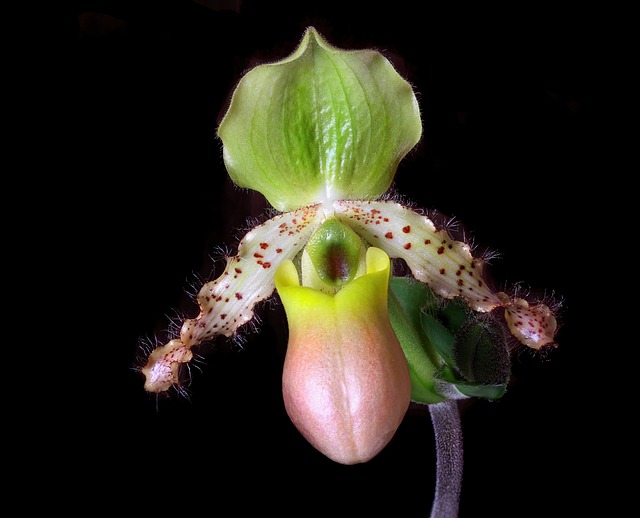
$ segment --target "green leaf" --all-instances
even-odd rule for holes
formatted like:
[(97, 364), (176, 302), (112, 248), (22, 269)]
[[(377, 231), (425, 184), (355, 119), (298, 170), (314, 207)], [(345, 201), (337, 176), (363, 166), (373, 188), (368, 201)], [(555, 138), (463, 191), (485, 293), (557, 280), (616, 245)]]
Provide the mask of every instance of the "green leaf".
[(393, 277), (390, 282), (394, 293), (403, 303), (403, 307), (411, 307), (413, 311), (410, 311), (415, 326), (420, 329), (420, 311), (430, 311), (434, 310), (440, 306), (440, 298), (434, 294), (427, 284), (418, 281), (411, 277)]
[(499, 399), (505, 394), (507, 385), (505, 384), (488, 385), (480, 384), (467, 384), (459, 383), (454, 386), (463, 394), (470, 397), (478, 397), (488, 399)]
[(394, 277), (390, 281), (389, 300), (389, 316), (394, 331), (402, 347), (409, 366), (412, 390), (411, 397), (413, 401), (426, 404), (436, 403), (446, 400), (435, 389), (435, 373), (438, 368), (440, 361), (420, 327), (420, 314), (422, 306), (433, 301), (435, 297), (427, 286), (410, 278)]
[(399, 75), (388, 60), (376, 50), (341, 50), (330, 45), (311, 27), (306, 30), (298, 48), (284, 60), (256, 66), (242, 78), (234, 91), (230, 105), (218, 129), (218, 134), (222, 141), (224, 161), (231, 178), (237, 185), (260, 191), (277, 210), (286, 211), (320, 202), (344, 199), (374, 199), (388, 190), (400, 161), (418, 143), (422, 132), (419, 108), (412, 86)]
[(470, 383), (486, 385), (505, 385), (509, 379), (511, 366), (510, 359), (503, 330), (499, 324), (489, 319), (481, 319), (471, 320), (461, 328), (455, 337), (455, 366), (459, 373)]
[(503, 396), (506, 391), (507, 383), (497, 384), (491, 384), (473, 383), (468, 381), (463, 378), (450, 367), (445, 365), (440, 369), (436, 371), (436, 377), (443, 382), (454, 387), (461, 393), (469, 397), (479, 397), (489, 399), (498, 399)]
[(453, 332), (458, 331), (469, 319), (472, 314), (470, 308), (462, 299), (456, 298), (455, 300), (449, 301), (439, 313), (439, 317), (446, 327)]
[(419, 314), (421, 328), (437, 352), (444, 360), (449, 365), (455, 365), (455, 358), (454, 349), (455, 341), (454, 334), (450, 331), (429, 312), (423, 311)]

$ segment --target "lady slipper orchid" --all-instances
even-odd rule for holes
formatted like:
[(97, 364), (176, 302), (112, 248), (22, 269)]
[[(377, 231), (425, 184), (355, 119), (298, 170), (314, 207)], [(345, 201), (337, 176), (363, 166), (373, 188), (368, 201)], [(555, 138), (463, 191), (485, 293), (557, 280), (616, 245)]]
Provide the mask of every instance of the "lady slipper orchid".
[[(400, 162), (420, 140), (422, 133), (420, 112), (414, 90), (383, 55), (374, 50), (347, 51), (332, 47), (310, 26), (294, 53), (285, 59), (256, 66), (241, 78), (218, 130), (226, 168), (236, 185), (263, 193), (277, 214), (247, 232), (220, 276), (204, 285), (197, 296), (200, 314), (183, 322), (179, 335), (152, 351), (142, 368), (147, 392), (160, 393), (180, 385), (180, 367), (194, 359), (193, 348), (220, 335), (231, 337), (254, 318), (254, 306), (277, 292), (285, 307), (290, 333), (283, 375), (283, 396), (287, 412), (298, 429), (318, 450), (339, 463), (364, 462), (376, 455), (393, 436), (414, 394), (422, 393), (419, 401), (436, 404), (450, 397), (447, 391), (438, 392), (437, 373), (453, 381), (466, 372), (466, 383), (483, 383), (485, 378), (472, 371), (459, 371), (446, 360), (470, 357), (458, 352), (455, 333), (440, 329), (439, 322), (422, 322), (430, 334), (444, 336), (452, 347), (422, 355), (410, 328), (390, 322), (387, 306), (391, 259), (404, 261), (414, 278), (444, 300), (463, 300), (470, 311), (494, 316), (515, 339), (534, 350), (554, 344), (557, 320), (548, 305), (494, 292), (483, 276), (483, 260), (473, 256), (470, 244), (453, 239), (445, 228), (439, 228), (419, 210), (390, 199), (388, 192)], [(489, 326), (470, 328), (464, 327), (465, 342), (473, 344), (477, 335), (490, 356), (497, 354), (490, 344), (499, 333)], [(411, 382), (417, 372), (423, 383), (412, 391)], [(420, 321), (420, 308), (416, 308), (413, 320)]]

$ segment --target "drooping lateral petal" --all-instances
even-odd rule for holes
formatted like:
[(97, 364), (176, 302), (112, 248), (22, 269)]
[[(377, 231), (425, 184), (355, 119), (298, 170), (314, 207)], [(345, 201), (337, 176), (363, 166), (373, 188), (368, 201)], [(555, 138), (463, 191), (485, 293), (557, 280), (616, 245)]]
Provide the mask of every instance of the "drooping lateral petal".
[(321, 223), (324, 215), (320, 214), (317, 206), (309, 206), (294, 211), (281, 214), (250, 230), (240, 242), (237, 255), (228, 259), (226, 268), (220, 277), (204, 285), (197, 296), (201, 311), (197, 318), (184, 321), (181, 331), (181, 339), (188, 347), (210, 339), (217, 335), (231, 336), (239, 327), (252, 319), (254, 305), (270, 296), (275, 289), (274, 276), (276, 269), (282, 261), (293, 258), (304, 246)]
[(390, 257), (404, 259), (416, 279), (429, 285), (434, 292), (445, 298), (463, 297), (474, 311), (488, 312), (498, 307), (504, 307), (506, 321), (512, 335), (525, 345), (535, 349), (554, 344), (554, 339), (557, 328), (556, 318), (548, 306), (541, 304), (531, 305), (522, 298), (513, 299), (503, 292), (494, 293), (487, 285), (482, 275), (483, 261), (472, 256), (470, 246), (466, 243), (453, 240), (445, 229), (437, 229), (432, 221), (410, 208), (394, 202), (382, 201), (338, 201), (333, 203), (336, 216), (372, 245), (383, 249)]
[(369, 243), (382, 249), (391, 257), (404, 259), (416, 279), (429, 285), (434, 292), (445, 298), (463, 297), (474, 310), (486, 312), (502, 305), (502, 301), (497, 294), (490, 290), (482, 276), (483, 261), (472, 256), (469, 245), (451, 238), (445, 229), (438, 230), (430, 219), (398, 203), (386, 201), (339, 201), (334, 203), (335, 214), (341, 221), (350, 226)]
[(218, 278), (205, 284), (196, 297), (201, 310), (197, 318), (185, 320), (181, 329), (180, 337), (157, 349), (149, 356), (147, 364), (142, 370), (147, 379), (145, 387), (148, 391), (159, 392), (167, 390), (177, 382), (177, 365), (191, 361), (191, 348), (218, 335), (232, 336), (240, 326), (253, 319), (255, 304), (271, 296), (275, 288), (274, 275), (277, 268), (283, 261), (291, 259), (301, 250), (322, 222), (324, 214), (319, 211), (317, 206), (310, 206), (290, 212), (280, 214), (249, 231), (240, 242), (237, 256), (228, 258), (225, 270)]

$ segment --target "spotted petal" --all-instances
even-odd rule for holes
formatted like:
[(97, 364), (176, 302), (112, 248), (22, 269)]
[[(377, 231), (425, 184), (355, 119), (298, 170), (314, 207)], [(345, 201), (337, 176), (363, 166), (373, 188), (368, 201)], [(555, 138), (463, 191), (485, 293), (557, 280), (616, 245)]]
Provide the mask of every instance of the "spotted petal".
[(449, 299), (459, 296), (463, 297), (474, 310), (487, 312), (502, 304), (498, 295), (491, 291), (482, 276), (482, 261), (472, 256), (469, 245), (451, 238), (445, 229), (438, 230), (430, 219), (398, 203), (383, 201), (360, 202), (356, 201), (339, 201), (334, 204), (338, 218), (350, 226), (369, 243), (382, 249), (391, 257), (404, 259), (416, 279), (429, 285), (434, 292), (441, 296)]
[(557, 321), (551, 309), (546, 304), (539, 304), (531, 306), (525, 299), (520, 298), (516, 298), (512, 300), (508, 299), (505, 294), (500, 294), (503, 298), (505, 302), (505, 317), (510, 331), (515, 336), (524, 344), (534, 349), (539, 349), (546, 345), (555, 345), (554, 338), (557, 328)]
[(380, 248), (393, 258), (400, 258), (405, 261), (416, 279), (429, 285), (434, 292), (447, 299), (462, 297), (474, 311), (489, 312), (498, 307), (504, 307), (506, 321), (511, 332), (520, 342), (535, 349), (553, 344), (557, 325), (553, 312), (544, 304), (530, 306), (528, 302), (519, 298), (513, 300), (504, 292), (494, 293), (483, 278), (483, 261), (472, 256), (470, 246), (466, 243), (454, 240), (445, 229), (438, 229), (429, 218), (401, 204), (387, 201), (338, 201), (333, 204), (336, 216), (372, 245)]
[(232, 336), (239, 327), (252, 319), (254, 305), (271, 296), (275, 288), (274, 275), (279, 265), (284, 261), (292, 259), (304, 246), (324, 219), (324, 215), (315, 205), (276, 216), (248, 232), (241, 241), (236, 256), (228, 258), (226, 268), (220, 277), (205, 284), (201, 289), (197, 298), (201, 311), (196, 318), (186, 320), (182, 326), (180, 337), (157, 349), (148, 357), (147, 365), (141, 370), (146, 378), (145, 389), (151, 392), (164, 392), (178, 382), (178, 365), (192, 359), (191, 348), (218, 335)]

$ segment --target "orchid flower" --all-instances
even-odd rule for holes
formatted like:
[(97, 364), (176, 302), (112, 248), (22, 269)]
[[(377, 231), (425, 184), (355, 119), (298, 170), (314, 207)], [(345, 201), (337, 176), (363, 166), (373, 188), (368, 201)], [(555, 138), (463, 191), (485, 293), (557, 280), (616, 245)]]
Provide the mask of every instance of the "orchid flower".
[[(471, 245), (454, 239), (419, 210), (392, 199), (389, 192), (400, 162), (422, 138), (421, 114), (413, 88), (380, 52), (373, 50), (342, 50), (331, 45), (311, 26), (293, 53), (280, 61), (258, 65), (241, 77), (218, 129), (228, 173), (237, 186), (261, 192), (276, 214), (248, 231), (219, 277), (203, 285), (196, 299), (201, 310), (195, 318), (184, 320), (179, 335), (152, 351), (142, 368), (147, 392), (162, 393), (181, 385), (180, 367), (194, 360), (194, 348), (219, 336), (232, 337), (254, 318), (255, 305), (277, 294), (285, 307), (290, 337), (283, 370), (283, 399), (292, 422), (315, 448), (340, 464), (368, 462), (391, 440), (412, 401), (434, 406), (451, 399), (473, 395), (499, 397), (509, 374), (504, 337), (534, 349), (555, 345), (556, 317), (548, 305), (494, 291), (483, 276), (483, 258), (473, 256)], [(392, 262), (403, 261), (411, 276), (393, 277)], [(478, 367), (477, 354), (490, 359)]]

